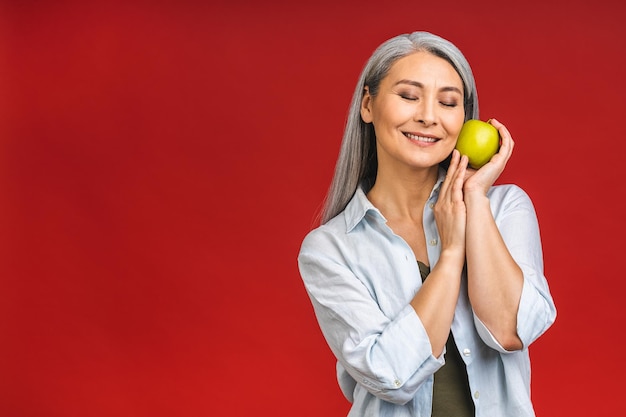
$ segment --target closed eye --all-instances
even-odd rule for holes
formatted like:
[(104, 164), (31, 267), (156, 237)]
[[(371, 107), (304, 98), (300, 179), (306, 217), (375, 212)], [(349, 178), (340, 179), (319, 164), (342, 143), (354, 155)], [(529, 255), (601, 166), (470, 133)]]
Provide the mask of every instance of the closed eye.
[(404, 94), (399, 94), (399, 96), (403, 99), (411, 101), (415, 101), (419, 98), (417, 97), (412, 95)]

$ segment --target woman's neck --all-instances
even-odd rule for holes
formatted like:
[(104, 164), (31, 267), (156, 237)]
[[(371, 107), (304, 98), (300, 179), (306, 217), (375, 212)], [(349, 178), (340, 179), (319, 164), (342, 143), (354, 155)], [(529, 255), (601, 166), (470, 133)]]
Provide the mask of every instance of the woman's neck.
[(368, 199), (381, 211), (386, 218), (409, 218), (414, 219), (421, 218), (424, 206), (429, 197), (438, 178), (439, 167), (435, 166), (430, 168), (418, 171), (413, 171), (409, 174), (399, 175), (395, 175), (379, 171), (375, 183), (367, 195)]

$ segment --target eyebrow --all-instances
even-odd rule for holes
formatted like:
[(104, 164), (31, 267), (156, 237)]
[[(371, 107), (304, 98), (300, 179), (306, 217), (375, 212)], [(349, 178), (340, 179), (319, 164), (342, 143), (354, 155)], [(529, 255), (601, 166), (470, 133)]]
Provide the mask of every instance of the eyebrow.
[[(406, 84), (411, 85), (420, 88), (424, 88), (424, 86), (421, 82), (405, 79), (403, 79), (398, 81), (393, 85)], [(464, 95), (462, 91), (456, 87), (452, 86), (447, 86), (442, 88), (438, 90), (444, 92), (450, 91), (455, 92), (456, 92), (462, 95)]]

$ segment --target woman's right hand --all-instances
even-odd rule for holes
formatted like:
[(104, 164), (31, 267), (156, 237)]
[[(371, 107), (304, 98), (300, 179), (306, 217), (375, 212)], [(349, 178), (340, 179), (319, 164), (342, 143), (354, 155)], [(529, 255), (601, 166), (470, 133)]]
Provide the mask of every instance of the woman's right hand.
[(463, 192), (464, 181), (466, 176), (468, 163), (468, 157), (462, 156), (456, 148), (452, 154), (451, 160), (446, 177), (443, 182), (439, 192), (439, 196), (434, 208), (434, 212), (435, 218), (439, 232), (442, 251), (449, 250), (460, 253), (464, 259), (465, 251), (466, 209)]

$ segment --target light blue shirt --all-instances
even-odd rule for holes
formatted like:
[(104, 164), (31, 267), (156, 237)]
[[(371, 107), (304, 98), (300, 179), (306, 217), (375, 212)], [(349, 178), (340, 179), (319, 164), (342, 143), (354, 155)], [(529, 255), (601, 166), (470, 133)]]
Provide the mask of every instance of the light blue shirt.
[[(433, 356), (429, 339), (424, 327), (410, 302), (422, 284), (419, 268), (413, 253), (407, 243), (390, 229), (380, 211), (369, 202), (363, 190), (359, 188), (343, 212), (325, 224), (310, 232), (303, 241), (298, 260), (302, 278), (313, 305), (322, 332), (337, 360), (337, 378), (342, 392), (352, 404), (349, 416), (411, 416), (426, 417), (431, 415), (434, 373), (444, 364), (444, 354), (438, 357)], [(530, 395), (530, 365), (528, 346), (550, 327), (557, 314), (543, 271), (543, 260), (539, 229), (533, 204), (527, 194), (516, 185), (499, 185), (491, 188), (488, 194), (495, 221), (510, 252), (525, 275), (517, 319), (517, 332), (524, 345), (522, 350), (509, 352), (502, 347), (474, 313), (468, 299), (466, 276), (462, 276), (462, 285), (451, 329), (461, 356), (466, 365), (471, 393), (478, 417), (501, 417), (534, 416)], [(439, 237), (432, 208), (438, 196), (438, 191), (444, 176), (443, 171), (424, 208), (423, 223), (431, 268), (437, 263), (440, 253)]]

